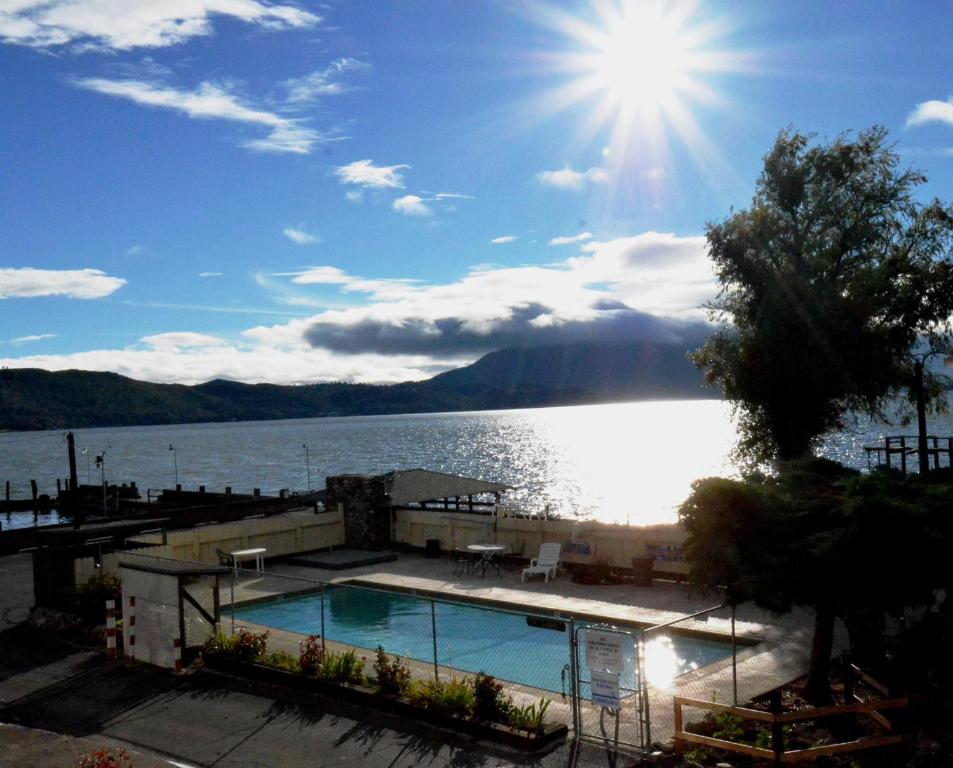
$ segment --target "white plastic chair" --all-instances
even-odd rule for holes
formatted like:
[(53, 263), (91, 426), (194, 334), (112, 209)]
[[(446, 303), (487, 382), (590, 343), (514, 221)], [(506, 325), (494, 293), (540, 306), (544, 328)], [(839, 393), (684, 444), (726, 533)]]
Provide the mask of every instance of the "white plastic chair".
[(555, 579), (557, 570), (560, 564), (561, 544), (557, 543), (543, 543), (540, 548), (538, 557), (531, 559), (529, 567), (525, 568), (522, 572), (522, 581), (525, 582), (527, 575), (538, 574), (544, 575), (544, 580), (546, 583), (551, 575)]

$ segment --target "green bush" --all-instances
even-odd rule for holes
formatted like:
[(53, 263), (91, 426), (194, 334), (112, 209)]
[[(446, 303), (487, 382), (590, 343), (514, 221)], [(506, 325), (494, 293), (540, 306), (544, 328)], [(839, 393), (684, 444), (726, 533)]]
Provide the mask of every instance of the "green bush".
[(259, 660), (262, 663), (272, 667), (290, 672), (301, 673), (301, 668), (298, 659), (286, 652), (282, 651), (278, 651), (263, 655)]
[(338, 682), (344, 682), (362, 685), (366, 683), (367, 679), (363, 672), (365, 663), (364, 657), (358, 658), (352, 649), (341, 653), (328, 652), (324, 654), (323, 661), (316, 669), (316, 675), (322, 679)]
[(475, 704), (473, 690), (470, 680), (465, 677), (462, 681), (452, 677), (449, 682), (431, 681), (423, 683), (415, 682), (408, 688), (408, 695), (416, 703), (428, 709), (459, 717), (471, 717), (473, 713)]
[(494, 677), (483, 672), (479, 672), (472, 682), (474, 697), (474, 715), (476, 719), (504, 723), (508, 721), (508, 715), (513, 706), (510, 698), (503, 693), (503, 686)]
[(306, 674), (313, 675), (317, 674), (319, 668), (323, 665), (326, 653), (325, 649), (318, 636), (312, 634), (299, 643), (300, 654), (299, 655), (299, 666), (302, 672)]
[(409, 668), (396, 656), (391, 660), (384, 651), (383, 647), (379, 645), (377, 649), (374, 669), (379, 689), (382, 693), (402, 695), (408, 690), (411, 680)]
[(509, 724), (513, 727), (518, 729), (533, 730), (539, 730), (544, 726), (545, 720), (545, 715), (551, 703), (551, 699), (541, 698), (538, 704), (530, 704), (524, 707), (511, 706), (509, 713)]
[(267, 640), (268, 632), (257, 634), (240, 627), (236, 634), (229, 634), (219, 631), (207, 640), (203, 647), (203, 655), (209, 657), (218, 657), (229, 658), (239, 661), (248, 661), (253, 660), (265, 654), (267, 646)]

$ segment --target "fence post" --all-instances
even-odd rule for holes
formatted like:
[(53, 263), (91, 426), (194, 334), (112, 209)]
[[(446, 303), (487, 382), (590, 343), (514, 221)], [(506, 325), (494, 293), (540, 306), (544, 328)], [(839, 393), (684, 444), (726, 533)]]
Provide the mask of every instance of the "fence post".
[(235, 596), (234, 592), (235, 576), (233, 571), (229, 581), (230, 589), (230, 602), (231, 630), (231, 634), (235, 635)]
[(325, 585), (322, 581), (321, 586), (320, 599), (320, 608), (321, 614), (320, 618), (322, 651), (326, 651), (325, 630)]
[(107, 657), (114, 660), (116, 656), (116, 621), (115, 600), (106, 600), (106, 635)]
[(731, 606), (731, 632), (732, 654), (732, 674), (733, 696), (733, 706), (738, 706), (737, 668), (737, 649), (735, 624), (736, 614), (736, 607), (733, 603)]
[[(781, 765), (784, 751), (784, 742), (783, 725), (775, 719), (773, 719), (771, 725), (772, 750), (774, 753), (774, 765)], [(781, 693), (778, 691), (772, 691), (769, 700), (769, 709), (771, 713), (775, 715), (780, 714), (782, 710), (781, 699)]]
[(579, 694), (577, 686), (578, 673), (577, 668), (576, 637), (574, 619), (570, 617), (568, 626), (569, 630), (570, 678), (570, 691), (574, 738), (578, 739), (580, 734), (579, 715), (578, 707), (579, 703)]
[(438, 661), (437, 639), (436, 624), (435, 601), (431, 599), (432, 629), (433, 659), (434, 665), (435, 680), (439, 682)]
[(645, 742), (642, 747), (650, 747), (652, 743), (651, 738), (651, 722), (649, 696), (648, 685), (645, 674), (644, 658), (645, 640), (645, 630), (642, 629), (637, 639), (637, 658), (639, 681), (639, 685), (643, 702), (645, 725)]

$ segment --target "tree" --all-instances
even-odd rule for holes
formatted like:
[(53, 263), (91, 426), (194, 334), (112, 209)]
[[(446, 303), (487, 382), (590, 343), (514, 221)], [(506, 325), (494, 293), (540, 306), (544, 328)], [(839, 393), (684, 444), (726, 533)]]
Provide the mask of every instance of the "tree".
[[(738, 454), (752, 463), (794, 459), (806, 455), (823, 435), (841, 427), (848, 411), (880, 416), (888, 399), (913, 381), (913, 346), (935, 350), (949, 346), (953, 308), (953, 212), (938, 201), (923, 205), (914, 198), (915, 189), (927, 180), (920, 171), (900, 168), (898, 155), (886, 144), (886, 130), (876, 127), (859, 133), (854, 141), (844, 134), (828, 145), (811, 146), (812, 137), (789, 129), (780, 133), (765, 161), (751, 206), (707, 227), (707, 238), (721, 292), (709, 307), (712, 318), (723, 324), (692, 357), (710, 383), (717, 384), (734, 407), (740, 434)], [(928, 399), (940, 390), (939, 382), (927, 372), (925, 388)]]
[(690, 565), (689, 579), (698, 586), (725, 588), (725, 600), (733, 604), (749, 601), (780, 614), (795, 605), (814, 607), (815, 623), (805, 696), (817, 704), (830, 701), (829, 673), (835, 618), (841, 618), (848, 628), (855, 657), (869, 665), (882, 662), (882, 618), (885, 611), (899, 612), (904, 606), (931, 604), (934, 589), (950, 587), (953, 577), (947, 563), (953, 528), (949, 510), (953, 500), (953, 485), (949, 481), (932, 483), (920, 477), (898, 478), (882, 472), (866, 476), (823, 458), (781, 464), (773, 475), (752, 475), (743, 480), (712, 478), (697, 481), (689, 498), (680, 507), (680, 517), (687, 530), (686, 555)]

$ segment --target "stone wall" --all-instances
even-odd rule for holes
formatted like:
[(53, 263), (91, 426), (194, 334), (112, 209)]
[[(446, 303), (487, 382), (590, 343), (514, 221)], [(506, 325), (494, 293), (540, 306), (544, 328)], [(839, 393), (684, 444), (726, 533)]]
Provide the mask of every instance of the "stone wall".
[(325, 506), (330, 511), (340, 511), (343, 516), (345, 545), (349, 548), (376, 550), (389, 548), (391, 541), (391, 527), (390, 512), (386, 505), (385, 488), (383, 478), (365, 475), (340, 475), (327, 478)]

